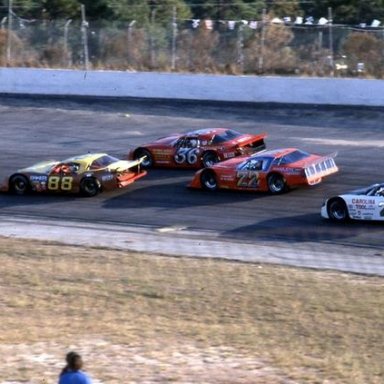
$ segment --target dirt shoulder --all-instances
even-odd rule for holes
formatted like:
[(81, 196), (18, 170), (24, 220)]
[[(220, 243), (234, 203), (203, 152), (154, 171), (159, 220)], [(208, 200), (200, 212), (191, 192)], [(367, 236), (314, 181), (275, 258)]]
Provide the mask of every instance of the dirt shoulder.
[(47, 242), (0, 238), (0, 262), (2, 266), (0, 285), (0, 351), (3, 357), (0, 369), (0, 383), (55, 383), (66, 352), (74, 348), (84, 355), (87, 370), (96, 383), (320, 383), (382, 383), (384, 375), (380, 349), (384, 342), (382, 330), (384, 310), (383, 278), (338, 273), (206, 259), (193, 259), (166, 257), (100, 248), (60, 245)]

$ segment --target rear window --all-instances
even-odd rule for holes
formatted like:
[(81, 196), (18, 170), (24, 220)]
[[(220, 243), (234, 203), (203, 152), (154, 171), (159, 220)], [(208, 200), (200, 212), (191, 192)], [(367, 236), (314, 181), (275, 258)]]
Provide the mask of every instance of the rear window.
[(306, 152), (300, 150), (296, 150), (280, 158), (276, 159), (276, 163), (280, 165), (294, 163), (302, 160), (310, 156), (310, 154)]
[(242, 134), (236, 131), (232, 130), (227, 130), (222, 133), (218, 134), (214, 136), (211, 142), (211, 144), (217, 144), (225, 142), (236, 138), (242, 135)]
[(100, 157), (92, 162), (92, 163), (90, 167), (92, 169), (94, 169), (106, 167), (115, 162), (119, 161), (118, 159), (108, 155), (103, 155), (105, 156)]

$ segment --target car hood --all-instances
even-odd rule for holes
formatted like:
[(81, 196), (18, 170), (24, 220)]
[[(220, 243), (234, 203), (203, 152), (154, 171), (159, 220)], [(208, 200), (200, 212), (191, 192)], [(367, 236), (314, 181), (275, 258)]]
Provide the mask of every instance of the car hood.
[(215, 164), (212, 168), (217, 169), (234, 169), (248, 158), (250, 157), (246, 156), (237, 156), (239, 157), (232, 158)]
[(53, 167), (58, 164), (60, 163), (57, 161), (49, 160), (51, 161), (46, 161), (38, 163), (26, 168), (20, 169), (19, 168), (18, 172), (31, 173), (35, 173), (48, 174)]
[(174, 135), (161, 138), (160, 138), (146, 145), (146, 147), (155, 147), (159, 145), (171, 145), (180, 137), (179, 133)]

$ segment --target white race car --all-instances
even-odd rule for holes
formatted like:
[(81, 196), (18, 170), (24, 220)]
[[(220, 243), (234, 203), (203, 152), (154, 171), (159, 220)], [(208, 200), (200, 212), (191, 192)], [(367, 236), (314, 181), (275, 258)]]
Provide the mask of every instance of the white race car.
[(374, 184), (368, 187), (356, 190), (349, 193), (336, 196), (330, 198), (325, 201), (321, 209), (321, 217), (336, 221), (346, 221), (350, 219), (361, 220), (380, 221), (384, 221), (384, 183)]

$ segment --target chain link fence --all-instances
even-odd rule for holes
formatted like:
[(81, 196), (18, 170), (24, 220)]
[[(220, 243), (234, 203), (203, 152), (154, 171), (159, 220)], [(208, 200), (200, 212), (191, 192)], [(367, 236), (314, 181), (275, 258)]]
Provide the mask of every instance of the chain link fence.
[(154, 24), (143, 27), (133, 22), (117, 22), (93, 21), (89, 23), (77, 20), (29, 21), (15, 20), (10, 30), (3, 18), (0, 31), (0, 66), (82, 69), (85, 68), (119, 70), (195, 72), (214, 73), (316, 76), (356, 76), (372, 78), (384, 78), (384, 28), (354, 28), (349, 26), (327, 25), (287, 25), (259, 22), (255, 26), (245, 21), (228, 24), (221, 23), (195, 25), (190, 21), (177, 21), (165, 26)]

